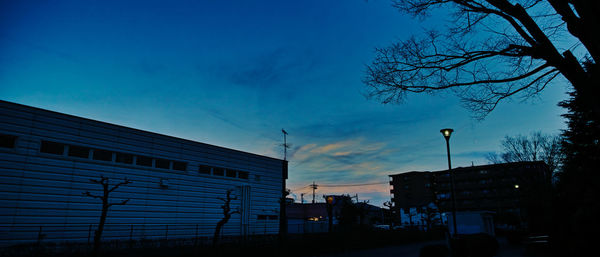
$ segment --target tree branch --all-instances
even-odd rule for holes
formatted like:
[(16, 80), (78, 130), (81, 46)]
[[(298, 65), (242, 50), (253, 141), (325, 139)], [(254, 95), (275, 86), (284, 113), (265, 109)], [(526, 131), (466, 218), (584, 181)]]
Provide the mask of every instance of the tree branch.
[(113, 191), (119, 187), (123, 185), (126, 185), (132, 183), (131, 181), (126, 178), (125, 177), (124, 181), (117, 184), (112, 187), (109, 191), (109, 193)]
[(127, 199), (120, 202), (107, 204), (109, 205), (107, 206), (110, 207), (116, 205), (123, 205), (127, 204), (127, 202), (131, 199)]
[(89, 191), (87, 191), (83, 193), (83, 195), (94, 198), (99, 199), (101, 199), (102, 201), (103, 197), (91, 194)]

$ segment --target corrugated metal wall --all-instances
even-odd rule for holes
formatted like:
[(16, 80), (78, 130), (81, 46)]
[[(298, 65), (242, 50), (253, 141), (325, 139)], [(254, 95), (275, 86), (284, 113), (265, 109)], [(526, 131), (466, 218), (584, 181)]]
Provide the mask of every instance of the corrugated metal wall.
[[(102, 195), (102, 187), (89, 181), (103, 176), (109, 178), (111, 185), (128, 179), (133, 183), (118, 188), (109, 195), (112, 202), (130, 199), (126, 205), (110, 207), (103, 239), (108, 240), (113, 239), (170, 238), (203, 236), (212, 236), (217, 221), (223, 216), (219, 197), (224, 198), (227, 190), (234, 190), (237, 200), (232, 201), (232, 208), (241, 210), (242, 214), (234, 214), (223, 230), (223, 235), (235, 236), (247, 234), (274, 234), (279, 232), (279, 201), (283, 181), (282, 170), (283, 161), (276, 159), (138, 130), (58, 113), (16, 104), (0, 101), (0, 134), (17, 136), (14, 147), (0, 147), (0, 245), (37, 241), (40, 234), (44, 241), (78, 240), (84, 241), (91, 237), (98, 223), (101, 207), (100, 200), (82, 195), (87, 191), (96, 195)], [(68, 146), (79, 146), (168, 160), (187, 164), (185, 171), (147, 167), (131, 164), (124, 164), (113, 161), (94, 160), (91, 153), (88, 158), (81, 158), (40, 152), (41, 141), (62, 143)], [(247, 178), (240, 175), (233, 177), (203, 174), (198, 171), (200, 165), (207, 165), (248, 174)]]

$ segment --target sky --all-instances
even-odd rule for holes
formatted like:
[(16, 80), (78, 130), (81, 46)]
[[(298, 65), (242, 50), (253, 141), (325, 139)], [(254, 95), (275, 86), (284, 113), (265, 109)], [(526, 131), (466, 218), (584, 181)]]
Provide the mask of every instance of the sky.
[(473, 114), (461, 107), (459, 99), (450, 94), (410, 95), (404, 103), (385, 105), (366, 97), (367, 87), (362, 83), (366, 67), (374, 57), (376, 47), (384, 47), (412, 36), (420, 36), (428, 27), (441, 29), (449, 19), (442, 12), (424, 20), (415, 19), (394, 9), (387, 0), (305, 1), (272, 0), (240, 1), (87, 1), (0, 1), (0, 99), (102, 121), (282, 159), (283, 128), (287, 131), (289, 174), (287, 185), (296, 200), (312, 200), (311, 182), (317, 183), (316, 199), (322, 202), (324, 194), (348, 194), (378, 206), (390, 200), (388, 175), (411, 171), (447, 170), (445, 141), (439, 130), (447, 127), (455, 129), (450, 141), (453, 167), (487, 164), (486, 153), (501, 151), (500, 142), (505, 136), (527, 135), (535, 131), (556, 134), (567, 127), (561, 115), (566, 112), (555, 104), (566, 98), (567, 84), (559, 79), (534, 99), (525, 102), (515, 99), (503, 103), (482, 121), (473, 118)]

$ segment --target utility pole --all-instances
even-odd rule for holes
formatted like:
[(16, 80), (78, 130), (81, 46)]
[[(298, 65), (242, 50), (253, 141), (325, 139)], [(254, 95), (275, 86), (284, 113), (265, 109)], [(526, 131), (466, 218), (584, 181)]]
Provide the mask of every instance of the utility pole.
[(313, 180), (313, 184), (311, 185), (310, 185), (313, 191), (313, 197), (312, 202), (314, 205), (315, 201), (315, 191), (318, 187), (318, 184), (317, 186)]

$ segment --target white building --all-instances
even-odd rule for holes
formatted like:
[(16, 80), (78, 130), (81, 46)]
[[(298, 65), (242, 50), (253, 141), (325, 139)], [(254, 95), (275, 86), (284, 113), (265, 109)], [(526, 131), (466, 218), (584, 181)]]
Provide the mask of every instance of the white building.
[(96, 195), (102, 195), (102, 187), (89, 180), (109, 177), (111, 185), (121, 182), (126, 178), (132, 182), (110, 193), (111, 203), (129, 199), (126, 205), (110, 207), (103, 236), (103, 240), (126, 239), (147, 239), (211, 237), (219, 219), (223, 216), (221, 206), (227, 190), (233, 190), (237, 199), (232, 202), (232, 209), (239, 210), (242, 214), (234, 214), (222, 231), (224, 236), (238, 236), (279, 233), (280, 201), (287, 176), (287, 162), (277, 159), (149, 132), (3, 101), (0, 101), (0, 245), (4, 246), (41, 240), (48, 242), (74, 241), (83, 242), (93, 239), (100, 215), (101, 201), (84, 195), (86, 191)]

